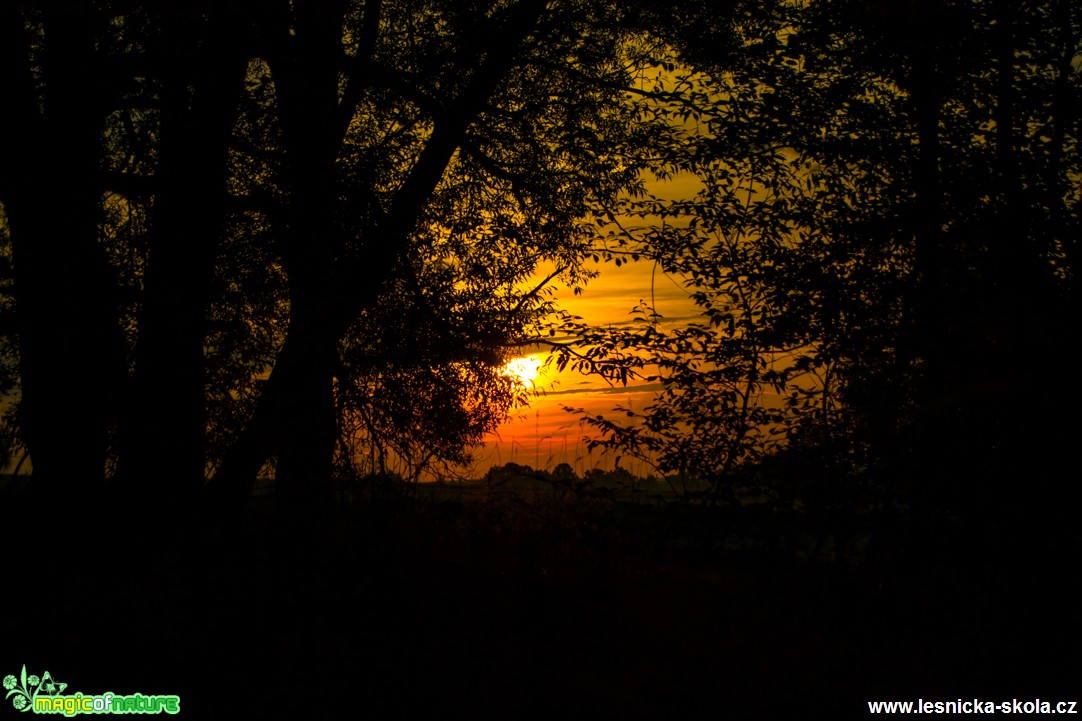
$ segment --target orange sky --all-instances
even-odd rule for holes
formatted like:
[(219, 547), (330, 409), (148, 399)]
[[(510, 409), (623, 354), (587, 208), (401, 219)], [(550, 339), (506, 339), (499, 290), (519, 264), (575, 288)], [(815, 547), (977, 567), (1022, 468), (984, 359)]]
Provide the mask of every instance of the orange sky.
[[(489, 467), (511, 461), (539, 468), (552, 468), (562, 462), (571, 463), (578, 473), (595, 466), (612, 467), (612, 458), (603, 456), (598, 452), (588, 455), (582, 437), (591, 430), (582, 426), (579, 416), (563, 410), (563, 406), (582, 408), (593, 414), (607, 414), (619, 405), (640, 409), (651, 401), (654, 388), (640, 383), (611, 387), (599, 378), (581, 375), (569, 369), (559, 374), (552, 368), (542, 370), (535, 383), (539, 393), (528, 408), (522, 409), (491, 435), (485, 447), (477, 452), (476, 473), (483, 474)], [(562, 308), (573, 314), (582, 316), (587, 324), (602, 325), (625, 323), (631, 319), (630, 311), (641, 301), (653, 302), (658, 312), (671, 322), (686, 320), (694, 313), (694, 307), (678, 280), (668, 276), (647, 261), (627, 263), (618, 268), (611, 262), (598, 265), (601, 275), (590, 283), (579, 297), (566, 290), (560, 297)], [(625, 460), (622, 465), (632, 471), (645, 473), (650, 470)], [(535, 355), (544, 358), (547, 351), (537, 350)]]
[[(528, 408), (522, 409), (488, 437), (485, 447), (476, 452), (475, 475), (483, 474), (492, 466), (512, 461), (537, 468), (550, 469), (563, 462), (571, 464), (579, 474), (592, 467), (612, 468), (613, 458), (597, 451), (588, 455), (583, 437), (593, 432), (581, 423), (581, 416), (564, 411), (564, 406), (584, 409), (591, 414), (610, 414), (617, 405), (640, 410), (652, 401), (655, 388), (640, 383), (611, 387), (600, 378), (580, 375), (569, 368), (559, 374), (552, 368), (543, 370), (535, 382), (538, 393)], [(671, 324), (686, 321), (698, 314), (679, 278), (669, 276), (649, 261), (626, 262), (619, 268), (612, 262), (593, 265), (601, 274), (585, 287), (581, 295), (575, 296), (570, 289), (558, 288), (557, 296), (563, 309), (582, 318), (585, 323), (596, 326), (626, 323), (632, 319), (631, 310), (645, 300)], [(692, 197), (700, 187), (697, 178), (683, 174), (665, 182), (647, 181), (647, 191), (658, 197), (672, 199)], [(636, 473), (647, 474), (650, 469), (625, 459), (621, 465)], [(539, 349), (534, 353), (541, 358), (547, 357), (547, 350)], [(643, 219), (634, 219), (628, 225), (643, 225)]]

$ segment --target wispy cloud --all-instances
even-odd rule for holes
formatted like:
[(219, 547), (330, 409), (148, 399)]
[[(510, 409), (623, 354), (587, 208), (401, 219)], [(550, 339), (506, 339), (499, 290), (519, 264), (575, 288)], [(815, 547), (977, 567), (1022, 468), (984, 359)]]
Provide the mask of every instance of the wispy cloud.
[(543, 396), (539, 397), (539, 401), (546, 397), (557, 396), (593, 394), (607, 395), (652, 392), (660, 391), (663, 387), (662, 383), (652, 383), (630, 386), (598, 386), (592, 385), (585, 387), (545, 391)]

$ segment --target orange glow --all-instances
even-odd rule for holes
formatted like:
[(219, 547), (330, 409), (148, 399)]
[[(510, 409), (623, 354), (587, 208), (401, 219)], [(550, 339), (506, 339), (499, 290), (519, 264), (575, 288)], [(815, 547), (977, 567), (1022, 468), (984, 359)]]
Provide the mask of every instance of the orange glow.
[(513, 358), (504, 365), (503, 374), (516, 378), (525, 388), (532, 388), (537, 380), (542, 362), (541, 356), (535, 355)]

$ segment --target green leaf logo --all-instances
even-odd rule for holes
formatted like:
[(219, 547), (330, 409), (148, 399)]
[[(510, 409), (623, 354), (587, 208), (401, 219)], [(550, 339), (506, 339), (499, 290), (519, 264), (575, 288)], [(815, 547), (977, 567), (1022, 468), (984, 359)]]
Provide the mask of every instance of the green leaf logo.
[(67, 684), (55, 681), (47, 670), (41, 677), (33, 674), (28, 675), (24, 664), (18, 678), (13, 675), (6, 675), (3, 680), (3, 687), (7, 692), (5, 698), (10, 698), (15, 709), (24, 712), (32, 709), (34, 700), (38, 695), (54, 696), (63, 692)]

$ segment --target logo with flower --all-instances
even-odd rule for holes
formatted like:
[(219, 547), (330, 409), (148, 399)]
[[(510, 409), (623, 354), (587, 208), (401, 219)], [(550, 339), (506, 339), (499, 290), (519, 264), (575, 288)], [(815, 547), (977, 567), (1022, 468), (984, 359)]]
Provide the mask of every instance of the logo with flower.
[(15, 709), (25, 712), (33, 708), (34, 700), (40, 696), (56, 696), (62, 693), (68, 684), (55, 681), (49, 672), (45, 671), (41, 677), (33, 674), (28, 675), (24, 664), (18, 678), (13, 675), (6, 675), (3, 680), (3, 687), (7, 692), (5, 698), (10, 698)]

